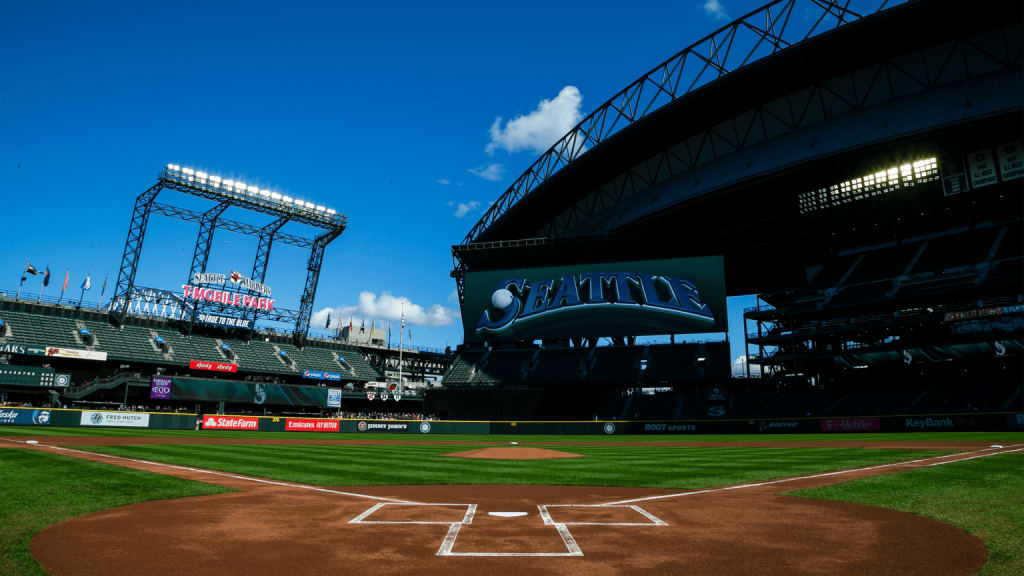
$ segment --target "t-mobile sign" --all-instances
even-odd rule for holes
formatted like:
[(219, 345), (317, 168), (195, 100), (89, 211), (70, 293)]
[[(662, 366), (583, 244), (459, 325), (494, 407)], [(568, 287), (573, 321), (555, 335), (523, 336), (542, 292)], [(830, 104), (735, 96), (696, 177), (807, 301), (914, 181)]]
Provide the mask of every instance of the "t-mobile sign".
[(151, 386), (150, 399), (164, 399), (169, 400), (171, 397), (171, 385), (172, 379), (169, 377), (153, 376), (151, 382)]

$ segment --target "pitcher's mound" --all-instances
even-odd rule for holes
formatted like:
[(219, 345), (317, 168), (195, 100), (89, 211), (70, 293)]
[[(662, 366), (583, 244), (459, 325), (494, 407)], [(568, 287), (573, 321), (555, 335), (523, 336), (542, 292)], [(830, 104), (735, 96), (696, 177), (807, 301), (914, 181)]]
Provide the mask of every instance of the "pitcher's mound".
[(510, 460), (527, 460), (573, 458), (578, 458), (584, 455), (540, 448), (524, 447), (491, 447), (445, 454), (445, 456), (461, 458)]

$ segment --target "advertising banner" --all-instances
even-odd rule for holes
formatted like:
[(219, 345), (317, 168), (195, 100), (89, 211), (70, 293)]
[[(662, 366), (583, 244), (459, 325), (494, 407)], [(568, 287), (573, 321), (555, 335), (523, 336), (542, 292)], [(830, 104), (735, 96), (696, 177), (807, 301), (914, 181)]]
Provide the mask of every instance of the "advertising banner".
[(200, 313), (195, 316), (197, 321), (205, 324), (223, 327), (235, 328), (252, 329), (252, 318), (236, 318), (217, 315), (204, 313)]
[(336, 432), (340, 430), (340, 422), (336, 420), (308, 419), (295, 418), (287, 418), (285, 425), (286, 431), (300, 431), (323, 432)]
[(202, 429), (227, 430), (258, 430), (259, 419), (258, 417), (205, 415), (202, 419)]
[(50, 424), (51, 416), (51, 411), (43, 409), (6, 409), (0, 408), (0, 425), (46, 425)]
[(202, 361), (191, 360), (189, 364), (190, 369), (197, 370), (206, 370), (210, 371), (232, 373), (237, 372), (238, 368), (236, 364), (220, 362)]
[(341, 374), (332, 372), (320, 371), (304, 370), (301, 376), (305, 379), (308, 379), (326, 381), (341, 381)]
[(72, 349), (53, 347), (47, 347), (45, 352), (47, 356), (98, 361), (107, 361), (107, 353), (99, 351)]
[(463, 313), (465, 341), (509, 341), (554, 338), (724, 332), (728, 331), (725, 299), (724, 260), (722, 256), (604, 263), (583, 265), (473, 272), (466, 273)]
[(342, 389), (332, 388), (328, 388), (327, 403), (327, 407), (332, 408), (340, 408), (342, 401)]
[(171, 386), (172, 378), (160, 376), (153, 376), (151, 382), (150, 399), (171, 399)]
[(120, 412), (92, 411), (85, 410), (81, 412), (80, 419), (80, 426), (127, 427), (148, 428), (149, 424), (150, 414), (146, 413)]
[(822, 419), (820, 422), (820, 430), (823, 432), (873, 432), (881, 430), (881, 420), (878, 418), (833, 418), (831, 419)]

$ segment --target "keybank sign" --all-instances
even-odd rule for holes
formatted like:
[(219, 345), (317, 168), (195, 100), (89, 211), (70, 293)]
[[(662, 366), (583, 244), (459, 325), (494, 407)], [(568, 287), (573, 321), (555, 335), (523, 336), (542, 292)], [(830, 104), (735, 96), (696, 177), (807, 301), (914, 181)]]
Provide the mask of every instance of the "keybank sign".
[[(542, 269), (501, 276), (475, 303), (482, 308), (478, 311), (464, 310), (464, 314), (472, 312), (475, 320), (472, 332), (480, 340), (513, 340), (583, 336), (619, 336), (653, 334), (682, 334), (725, 330), (724, 288), (719, 257), (718, 273), (705, 271), (699, 279), (677, 272), (679, 261), (666, 261), (677, 265), (667, 267), (671, 271), (643, 270), (649, 266), (611, 268), (611, 266), (587, 270), (544, 269), (549, 275), (541, 276)], [(712, 303), (721, 300), (721, 306), (714, 306), (707, 299), (704, 283), (708, 285)], [(472, 305), (467, 297), (467, 309)]]

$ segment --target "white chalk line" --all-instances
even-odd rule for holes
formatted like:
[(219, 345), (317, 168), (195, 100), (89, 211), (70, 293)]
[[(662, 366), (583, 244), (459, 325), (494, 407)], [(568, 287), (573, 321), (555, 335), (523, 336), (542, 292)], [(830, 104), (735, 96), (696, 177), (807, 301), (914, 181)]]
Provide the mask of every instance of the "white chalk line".
[[(976, 454), (1000, 449), (986, 448), (980, 450), (965, 452), (872, 466), (822, 473), (745, 484), (669, 494), (614, 501), (603, 504), (603, 506), (611, 506), (667, 499), (751, 488), (810, 479), (850, 474), (858, 472), (910, 465), (952, 458), (957, 459), (941, 462), (942, 464), (962, 461), (972, 458), (956, 458), (962, 456)], [(999, 452), (993, 452), (984, 456), (1003, 454), (1019, 451), (1016, 449)], [(1014, 448), (1022, 445), (1013, 445), (1005, 448)]]
[(34, 447), (39, 447), (79, 454), (172, 469), (180, 470), (239, 480), (263, 484), (352, 497), (394, 503), (414, 504), (415, 502), (399, 499), (362, 494), (337, 490), (302, 484), (270, 480), (221, 472), (207, 469), (169, 464), (164, 463), (86, 451), (52, 445), (40, 444), (29, 444), (25, 441), (2, 438), (6, 441), (23, 444)]
[(1024, 451), (1024, 447), (1018, 448), (999, 452), (992, 452), (987, 454), (983, 454), (960, 459), (934, 463), (926, 465), (929, 467), (953, 463), (961, 462), (969, 460), (1015, 452)]

